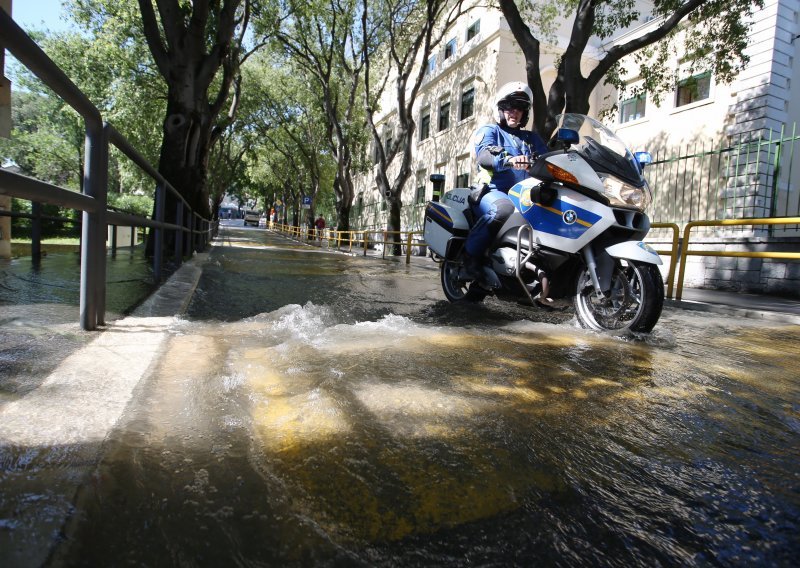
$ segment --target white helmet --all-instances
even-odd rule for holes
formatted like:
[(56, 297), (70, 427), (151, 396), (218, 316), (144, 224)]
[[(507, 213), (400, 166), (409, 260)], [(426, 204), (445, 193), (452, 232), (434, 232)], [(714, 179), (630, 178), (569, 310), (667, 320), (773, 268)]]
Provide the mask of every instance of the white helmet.
[(502, 125), (506, 124), (501, 106), (507, 106), (522, 110), (523, 114), (519, 125), (523, 127), (527, 124), (531, 108), (533, 95), (531, 90), (526, 83), (519, 81), (515, 81), (506, 84), (501, 87), (496, 94), (494, 103), (495, 121)]

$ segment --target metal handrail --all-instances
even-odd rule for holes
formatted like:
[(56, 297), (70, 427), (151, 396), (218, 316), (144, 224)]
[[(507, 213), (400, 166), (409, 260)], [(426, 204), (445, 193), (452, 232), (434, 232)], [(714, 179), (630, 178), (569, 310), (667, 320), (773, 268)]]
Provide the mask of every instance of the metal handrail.
[[(86, 128), (86, 152), (84, 166), (83, 194), (78, 193), (24, 176), (0, 170), (0, 193), (38, 203), (46, 203), (83, 211), (81, 247), (80, 308), (80, 326), (86, 330), (92, 330), (105, 323), (106, 263), (106, 233), (108, 225), (116, 223), (123, 225), (151, 227), (155, 229), (154, 277), (157, 282), (161, 280), (163, 230), (176, 231), (175, 256), (179, 263), (187, 250), (182, 241), (182, 233), (189, 233), (192, 238), (188, 248), (194, 249), (196, 236), (201, 235), (203, 247), (211, 237), (211, 222), (192, 210), (184, 198), (135, 150), (131, 144), (108, 123), (104, 123), (100, 112), (89, 99), (17, 24), (6, 11), (0, 7), (0, 48), (6, 49), (80, 115)], [(107, 189), (109, 143), (114, 145), (158, 183), (156, 195), (156, 219), (152, 219), (108, 210)], [(178, 196), (177, 224), (164, 223), (164, 204), (167, 190)], [(184, 208), (190, 212), (184, 221)]]
[[(343, 239), (349, 244), (348, 252), (352, 252), (353, 243), (360, 244), (363, 248), (363, 253), (366, 257), (369, 245), (381, 244), (386, 245), (398, 244), (406, 249), (406, 264), (410, 264), (411, 251), (414, 245), (413, 240), (414, 235), (422, 235), (423, 231), (399, 231), (377, 230), (354, 230), (342, 231), (332, 228), (325, 228), (322, 239), (327, 241), (327, 248), (331, 248), (333, 242), (336, 249), (341, 249)], [(272, 223), (268, 226), (273, 230), (284, 233), (302, 240), (304, 231), (302, 227)], [(388, 240), (388, 236), (395, 234), (407, 236), (405, 242), (398, 243)], [(381, 234), (383, 239), (369, 238), (370, 233)], [(385, 246), (382, 252), (382, 258), (385, 258)], [(421, 246), (427, 246), (423, 239)]]
[(734, 220), (696, 221), (690, 222), (685, 226), (680, 255), (680, 267), (678, 277), (676, 300), (681, 301), (682, 291), (685, 274), (685, 268), (687, 256), (735, 257), (769, 259), (775, 260), (786, 259), (800, 259), (800, 252), (759, 252), (737, 251), (692, 251), (688, 250), (691, 230), (696, 227), (749, 226), (795, 224), (800, 224), (800, 217), (784, 217), (780, 218), (753, 218)]
[[(383, 244), (384, 246), (382, 253), (382, 258), (385, 258), (386, 245), (397, 245), (406, 247), (406, 264), (410, 264), (411, 251), (412, 247), (412, 241), (413, 235), (419, 235), (424, 233), (421, 231), (392, 231), (384, 230), (380, 231), (372, 231), (383, 235), (383, 240), (378, 241), (376, 240), (372, 242), (375, 244)], [(392, 240), (393, 241), (388, 240), (389, 235), (397, 235), (401, 236), (406, 235), (406, 243), (402, 243)]]
[[(674, 267), (679, 266), (677, 281), (676, 301), (681, 301), (687, 256), (737, 257), (771, 259), (789, 259), (800, 260), (800, 252), (693, 251), (689, 250), (691, 230), (696, 227), (732, 226), (739, 225), (761, 225), (800, 224), (800, 217), (788, 218), (755, 218), (736, 220), (702, 221), (689, 222), (684, 228), (682, 244), (679, 239), (680, 227), (674, 223), (652, 223), (651, 229), (670, 229), (672, 233), (672, 250), (656, 251), (657, 253), (670, 255), (670, 265), (666, 281), (667, 287), (666, 297), (672, 298), (676, 271)], [(338, 231), (331, 229), (326, 231), (329, 240), (337, 240), (337, 248), (341, 248), (342, 236), (355, 236), (358, 232), (364, 236), (361, 240), (350, 238), (351, 251), (353, 242), (363, 242), (365, 256), (368, 242), (368, 230), (350, 231)], [(399, 233), (408, 235), (406, 261), (410, 264), (411, 236), (423, 233), (420, 231), (371, 231), (377, 233), (383, 233), (384, 241), (371, 241), (377, 244), (395, 244), (387, 239), (388, 234)], [(273, 224), (273, 229), (281, 231), (288, 229), (300, 231), (300, 228)], [(427, 246), (423, 239), (422, 245)]]

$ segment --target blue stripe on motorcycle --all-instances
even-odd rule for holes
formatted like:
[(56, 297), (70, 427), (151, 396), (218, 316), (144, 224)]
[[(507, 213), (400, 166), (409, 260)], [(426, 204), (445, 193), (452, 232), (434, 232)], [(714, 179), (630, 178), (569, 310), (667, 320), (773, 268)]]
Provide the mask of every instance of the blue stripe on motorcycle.
[(452, 219), (447, 212), (443, 207), (434, 203), (430, 203), (427, 208), (427, 213), (444, 221), (452, 228), (453, 223)]
[(544, 206), (537, 203), (527, 212), (526, 217), (536, 231), (552, 234), (566, 238), (575, 239), (579, 238), (598, 221), (603, 217), (584, 209), (557, 199), (552, 206)]

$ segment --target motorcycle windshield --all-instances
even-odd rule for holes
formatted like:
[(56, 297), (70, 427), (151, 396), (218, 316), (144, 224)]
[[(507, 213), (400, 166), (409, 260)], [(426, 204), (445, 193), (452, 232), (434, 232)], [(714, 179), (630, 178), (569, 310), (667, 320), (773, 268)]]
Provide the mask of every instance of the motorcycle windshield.
[(578, 143), (572, 145), (571, 149), (577, 151), (596, 171), (614, 175), (635, 186), (642, 187), (645, 182), (637, 160), (622, 140), (613, 132), (600, 122), (586, 115), (571, 113), (566, 113), (557, 116), (559, 128), (566, 128), (578, 132), (580, 139)]

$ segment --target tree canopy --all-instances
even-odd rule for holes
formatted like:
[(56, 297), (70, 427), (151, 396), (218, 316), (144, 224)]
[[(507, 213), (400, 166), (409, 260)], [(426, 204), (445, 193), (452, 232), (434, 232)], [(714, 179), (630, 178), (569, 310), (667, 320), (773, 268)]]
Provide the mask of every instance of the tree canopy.
[[(546, 137), (556, 128), (555, 116), (563, 112), (589, 113), (589, 95), (604, 81), (623, 90), (630, 76), (624, 73), (621, 65), (622, 59), (632, 55), (636, 64), (636, 75), (641, 81), (641, 88), (655, 95), (675, 85), (677, 71), (666, 67), (667, 58), (677, 51), (682, 52), (691, 69), (702, 68), (711, 70), (719, 82), (730, 81), (747, 62), (747, 17), (763, 4), (762, 0), (653, 0), (651, 13), (643, 14), (637, 10), (637, 2), (629, 0), (499, 0), (499, 5), (526, 59), (527, 80), (534, 93), (534, 120), (536, 129)], [(568, 43), (557, 64), (557, 77), (546, 94), (540, 72), (542, 44), (552, 37), (555, 25), (560, 17), (572, 22)], [(582, 64), (590, 39), (610, 40), (644, 17), (651, 16), (656, 23), (643, 34), (635, 34), (620, 41), (608, 42), (597, 65), (584, 74)], [(690, 33), (679, 33), (689, 28)]]

